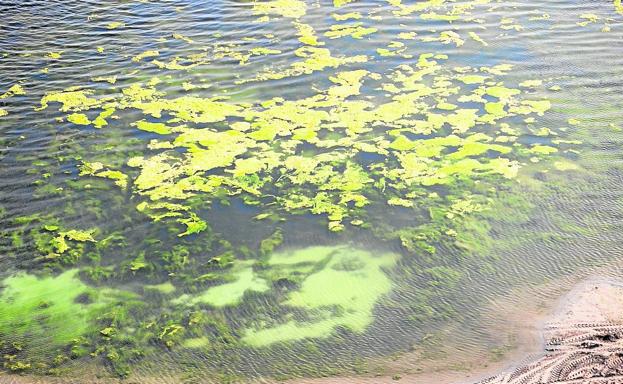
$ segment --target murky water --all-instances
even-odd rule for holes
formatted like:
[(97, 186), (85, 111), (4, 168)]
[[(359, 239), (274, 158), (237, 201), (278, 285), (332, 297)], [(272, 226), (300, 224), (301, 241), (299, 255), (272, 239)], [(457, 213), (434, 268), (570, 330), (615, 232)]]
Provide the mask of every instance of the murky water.
[[(621, 254), (623, 106), (623, 7), (616, 1), (558, 1), (540, 2), (361, 0), (250, 1), (0, 2), (0, 347), (4, 372), (58, 381), (130, 378), (137, 382), (237, 382), (307, 377), (418, 373), (442, 360), (455, 369), (469, 369), (459, 355), (493, 362), (513, 350), (515, 342), (495, 334), (489, 304), (516, 289), (606, 270)], [(409, 363), (402, 368), (388, 362), (400, 356)]]

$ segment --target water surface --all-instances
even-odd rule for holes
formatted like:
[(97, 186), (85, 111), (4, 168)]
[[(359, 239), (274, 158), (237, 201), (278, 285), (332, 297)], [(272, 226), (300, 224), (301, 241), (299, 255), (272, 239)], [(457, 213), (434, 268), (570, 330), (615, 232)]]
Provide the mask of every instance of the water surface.
[[(623, 71), (623, 9), (617, 1), (557, 1), (541, 2), (363, 0), (245, 1), (6, 2), (0, 3), (0, 264), (0, 344), (4, 372), (68, 380), (73, 377), (111, 379), (130, 377), (133, 381), (230, 382), (308, 377), (417, 373), (443, 359), (454, 369), (470, 369), (458, 355), (494, 362), (512, 351), (517, 342), (495, 336), (486, 307), (514, 290), (571, 276), (578, 279), (615, 262), (621, 251), (621, 163)], [(400, 355), (411, 363), (403, 368), (387, 363)]]

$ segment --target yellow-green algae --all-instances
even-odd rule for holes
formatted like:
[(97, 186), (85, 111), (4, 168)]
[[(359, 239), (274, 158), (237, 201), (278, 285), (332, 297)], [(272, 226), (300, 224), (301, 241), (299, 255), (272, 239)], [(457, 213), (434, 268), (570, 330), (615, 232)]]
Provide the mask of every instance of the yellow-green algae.
[(333, 3), (335, 7), (340, 7), (347, 4), (357, 0), (333, 0)]
[(138, 62), (146, 58), (156, 57), (160, 55), (159, 51), (155, 50), (148, 50), (137, 55), (132, 58), (132, 61), (137, 62)]
[(357, 23), (350, 25), (335, 25), (331, 26), (329, 31), (325, 32), (325, 36), (332, 39), (344, 37), (349, 36), (355, 39), (360, 39), (367, 35), (377, 32), (377, 28), (371, 27), (363, 27), (362, 24), (364, 23)]
[[(102, 121), (116, 110), (136, 109), (153, 118), (172, 116), (168, 121), (155, 123), (143, 119), (135, 123), (137, 128), (162, 135), (172, 135), (171, 141), (161, 141), (150, 145), (156, 152), (129, 158), (126, 164), (140, 172), (131, 179), (115, 170), (84, 174), (114, 179), (123, 187), (131, 183), (135, 193), (148, 199), (140, 204), (141, 211), (156, 219), (172, 217), (187, 228), (181, 236), (204, 231), (207, 225), (183, 201), (198, 194), (217, 195), (244, 195), (248, 203), (260, 198), (277, 182), (283, 193), (270, 196), (283, 210), (327, 215), (329, 230), (343, 231), (345, 220), (359, 220), (355, 212), (369, 204), (368, 193), (379, 185), (388, 186), (402, 194), (395, 201), (404, 201), (411, 188), (451, 183), (462, 178), (472, 179), (489, 175), (513, 178), (521, 166), (514, 149), (515, 133), (510, 133), (504, 120), (517, 116), (543, 115), (552, 105), (548, 100), (525, 98), (521, 89), (508, 87), (498, 78), (513, 68), (509, 64), (500, 64), (490, 67), (448, 69), (440, 63), (447, 55), (421, 54), (414, 65), (403, 64), (383, 76), (360, 69), (340, 72), (329, 78), (333, 85), (306, 98), (289, 100), (275, 98), (253, 105), (234, 103), (222, 98), (205, 98), (193, 96), (166, 98), (156, 89), (157, 82), (134, 84), (123, 89), (121, 98), (98, 97), (88, 89), (73, 89), (48, 94), (41, 99), (42, 108), (53, 102), (61, 103), (61, 111), (76, 113), (99, 108)], [(341, 64), (333, 64), (328, 49), (308, 46), (299, 49), (297, 54), (309, 58), (305, 63), (293, 63), (294, 72), (278, 74), (292, 76)], [(388, 93), (390, 99), (374, 102), (360, 97), (361, 88), (371, 81)], [(351, 160), (358, 153), (375, 153), (384, 156), (370, 171)], [(302, 158), (295, 148), (304, 142), (332, 151)], [(194, 128), (198, 124), (223, 123), (221, 127)], [(481, 103), (481, 108), (464, 108), (463, 103)], [(373, 128), (380, 125), (389, 127), (383, 134)], [(408, 138), (413, 134), (429, 136), (416, 140)], [(537, 87), (537, 82), (524, 82), (522, 86)], [(533, 152), (546, 155), (538, 146)], [(492, 97), (498, 101), (486, 101), (485, 96)], [(314, 56), (327, 54), (326, 60)], [(448, 128), (451, 132), (439, 135)], [(276, 170), (281, 176), (274, 178)]]
[[(218, 42), (202, 47), (199, 53), (173, 57), (162, 47), (167, 38), (157, 40), (165, 58), (150, 62), (163, 76), (127, 86), (126, 79), (116, 88), (102, 84), (50, 93), (40, 101), (42, 109), (58, 102), (67, 122), (101, 128), (111, 123), (113, 129), (100, 132), (103, 136), (118, 128), (112, 119), (123, 118), (125, 129), (152, 132), (143, 150), (135, 148), (126, 159), (121, 153), (107, 166), (103, 156), (88, 154), (79, 159), (80, 177), (106, 179), (127, 191), (123, 195), (136, 204), (137, 210), (157, 222), (173, 220), (182, 225), (179, 236), (201, 233), (189, 242), (212, 236), (204, 216), (214, 201), (225, 205), (235, 198), (262, 210), (255, 219), (285, 220), (285, 213), (323, 215), (330, 231), (370, 229), (369, 203), (388, 204), (385, 208), (419, 215), (419, 210), (429, 210), (433, 223), (402, 232), (398, 239), (409, 253), (433, 253), (438, 239), (426, 232), (428, 227), (437, 229), (439, 218), (453, 223), (438, 229), (458, 244), (470, 234), (460, 228), (465, 218), (488, 210), (483, 195), (457, 191), (488, 187), (493, 193), (527, 163), (552, 156), (555, 170), (574, 170), (573, 163), (553, 154), (569, 150), (575, 142), (553, 139), (561, 131), (540, 127), (540, 116), (552, 108), (543, 91), (548, 85), (532, 80), (520, 82), (502, 77), (513, 68), (509, 63), (479, 68), (446, 66), (445, 55), (430, 53), (387, 70), (384, 66), (373, 66), (383, 73), (372, 73), (366, 62), (382, 56), (399, 56), (381, 61), (389, 63), (408, 58), (407, 49), (411, 39), (457, 45), (488, 44), (473, 31), (468, 38), (461, 22), (470, 20), (470, 10), (488, 0), (460, 2), (439, 0), (413, 2), (389, 0), (395, 15), (438, 21), (441, 27), (422, 32), (401, 32), (375, 55), (343, 56), (327, 39), (347, 37), (360, 38), (374, 31), (362, 27), (381, 16), (356, 12), (332, 15), (336, 21), (354, 20), (363, 22), (316, 29), (307, 23), (305, 1), (252, 1), (253, 11), (264, 21), (289, 22), (298, 39), (290, 52), (280, 45), (244, 46), (258, 38), (243, 38), (245, 44)], [(183, 307), (156, 330), (152, 339), (168, 347), (205, 348), (215, 341), (198, 331), (190, 332), (198, 312), (222, 313), (241, 303), (247, 292), (266, 292), (269, 283), (283, 278), (295, 283), (282, 291), (287, 315), (271, 323), (259, 322), (245, 332), (251, 345), (265, 346), (277, 340), (298, 340), (304, 337), (328, 337), (340, 326), (361, 333), (371, 316), (373, 305), (340, 293), (333, 300), (314, 294), (321, 284), (338, 292), (347, 291), (331, 266), (335, 256), (324, 257), (324, 251), (313, 251), (307, 256), (274, 258), (257, 264), (236, 261), (236, 267), (202, 275), (198, 280), (212, 280), (205, 291), (182, 296), (170, 282), (143, 286), (145, 291), (168, 303), (174, 294)], [(315, 74), (308, 96), (266, 99), (257, 96), (250, 104), (218, 95), (200, 95), (198, 89), (206, 89), (196, 77), (177, 79), (170, 71), (204, 71), (199, 66), (220, 60), (247, 65), (254, 56), (277, 55), (296, 58), (286, 66), (248, 66), (242, 75), (236, 84)], [(55, 229), (54, 250), (67, 253), (66, 247), (91, 243), (94, 235)], [(139, 255), (122, 270), (141, 274), (153, 266), (156, 255)], [(543, 145), (522, 145), (521, 134), (539, 135)], [(355, 256), (339, 273), (356, 272), (361, 257)], [(502, 30), (522, 29), (514, 19), (502, 19)], [(180, 84), (185, 93), (167, 93), (170, 83)], [(264, 34), (270, 45), (279, 41), (273, 34)], [(103, 180), (80, 180), (85, 184), (104, 185)], [(192, 44), (193, 40), (173, 33), (173, 38)], [(155, 54), (139, 55), (131, 59), (136, 63)], [(189, 278), (178, 271), (169, 275), (173, 279)], [(101, 335), (107, 337), (116, 331), (106, 327)], [(353, 1), (334, 0), (336, 8)], [(353, 311), (344, 313), (340, 299)], [(215, 308), (191, 308), (199, 304)], [(115, 82), (102, 77), (91, 80)], [(142, 324), (154, 328), (156, 321)]]
[(236, 266), (236, 270), (232, 274), (233, 281), (212, 287), (197, 295), (184, 295), (174, 300), (174, 303), (193, 305), (201, 303), (210, 305), (216, 307), (232, 306), (240, 303), (245, 293), (249, 291), (260, 292), (264, 292), (270, 289), (268, 282), (255, 274), (250, 264), (242, 262)]
[(330, 336), (337, 327), (343, 327), (360, 334), (372, 323), (374, 307), (380, 299), (391, 291), (392, 283), (384, 270), (393, 267), (400, 256), (386, 252), (373, 252), (347, 246), (316, 246), (302, 249), (277, 252), (271, 256), (268, 263), (275, 274), (300, 276), (300, 288), (289, 293), (283, 305), (306, 310), (309, 316), (306, 321), (290, 320), (285, 323), (256, 329), (248, 329), (242, 339), (246, 343), (255, 346), (266, 346), (274, 343), (312, 338), (322, 338)]
[(105, 165), (100, 162), (83, 162), (80, 168), (80, 175), (83, 176), (87, 175), (92, 176), (110, 179), (114, 181), (115, 184), (123, 189), (127, 188), (128, 180), (128, 176), (121, 172), (122, 171), (108, 169)]
[(404, 4), (402, 0), (387, 0), (387, 3), (397, 8), (393, 12), (395, 16), (405, 17), (417, 12), (420, 18), (427, 20), (437, 20), (451, 22), (461, 19), (468, 20), (473, 20), (470, 16), (470, 11), (477, 6), (490, 3), (492, 0), (475, 0), (463, 2), (459, 2), (444, 0), (432, 0), (420, 1), (410, 4)]
[(67, 120), (77, 125), (87, 125), (91, 124), (91, 122), (88, 117), (84, 114), (80, 113), (73, 113), (67, 117)]
[(170, 282), (165, 282), (165, 283), (150, 285), (144, 285), (144, 290), (149, 291), (155, 291), (164, 294), (171, 294), (175, 292), (176, 291), (176, 287)]
[(470, 30), (469, 35), (474, 41), (481, 43), (484, 46), (488, 46), (489, 44), (484, 40), (476, 33)]
[(428, 37), (422, 38), (422, 41), (427, 42), (439, 41), (444, 44), (455, 44), (458, 48), (464, 44), (464, 40), (460, 36), (460, 35), (453, 31), (441, 31), (438, 37)]
[(136, 127), (141, 130), (149, 132), (156, 133), (162, 135), (171, 134), (171, 128), (167, 126), (163, 123), (155, 123), (146, 121), (142, 120), (144, 121), (139, 121), (135, 123)]
[(41, 345), (63, 345), (84, 334), (93, 326), (93, 322), (106, 306), (123, 297), (127, 298), (133, 296), (129, 293), (119, 297), (120, 291), (108, 289), (95, 289), (84, 284), (77, 276), (78, 269), (71, 269), (57, 276), (39, 277), (24, 273), (19, 273), (6, 278), (2, 282), (2, 289), (0, 293), (0, 305), (2, 312), (0, 319), (0, 333), (6, 338), (14, 339), (26, 344), (29, 339)]
[(258, 14), (275, 15), (290, 18), (300, 18), (306, 14), (306, 5), (304, 1), (298, 0), (272, 0), (268, 1), (254, 1), (253, 8), (254, 12)]
[(311, 25), (298, 22), (295, 22), (294, 25), (298, 31), (297, 35), (299, 36), (299, 41), (304, 44), (312, 46), (324, 45), (324, 43), (318, 41), (318, 38), (314, 29)]
[(334, 56), (329, 49), (312, 46), (303, 46), (295, 51), (295, 55), (302, 59), (294, 62), (286, 69), (282, 71), (268, 71), (259, 73), (254, 80), (256, 81), (263, 80), (261, 81), (280, 79), (288, 77), (300, 76), (306, 74), (310, 74), (317, 71), (321, 71), (327, 68), (336, 68), (344, 65), (358, 63), (363, 63), (367, 61), (368, 57), (364, 55), (358, 55), (349, 57), (339, 56)]
[(8, 98), (14, 96), (25, 95), (26, 93), (23, 87), (19, 84), (15, 84), (9, 88), (6, 92), (0, 95), (0, 100)]
[(116, 21), (115, 21), (108, 23), (106, 27), (109, 29), (116, 29), (125, 26), (125, 23)]

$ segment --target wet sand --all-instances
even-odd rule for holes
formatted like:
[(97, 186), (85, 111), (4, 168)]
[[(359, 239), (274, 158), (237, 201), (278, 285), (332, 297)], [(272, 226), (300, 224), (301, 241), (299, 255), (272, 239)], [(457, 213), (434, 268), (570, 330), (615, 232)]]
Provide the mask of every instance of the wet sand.
[(623, 383), (623, 284), (619, 281), (595, 278), (578, 285), (561, 302), (557, 312), (547, 324), (543, 332), (546, 343), (546, 355), (535, 361), (482, 382), (482, 384), (531, 384), (554, 383), (564, 384), (579, 383), (593, 384), (602, 383), (614, 384)]

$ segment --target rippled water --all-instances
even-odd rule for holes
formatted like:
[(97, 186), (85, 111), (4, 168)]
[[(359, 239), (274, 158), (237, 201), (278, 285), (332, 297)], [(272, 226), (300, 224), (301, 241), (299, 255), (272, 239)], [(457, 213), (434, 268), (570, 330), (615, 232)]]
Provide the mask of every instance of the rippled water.
[(5, 373), (56, 381), (129, 378), (137, 382), (230, 382), (327, 376), (398, 375), (474, 368), (473, 361), (495, 361), (512, 352), (518, 342), (510, 335), (493, 333), (506, 325), (490, 305), (522, 288), (544, 284), (539, 300), (553, 297), (565, 289), (551, 281), (572, 281), (597, 272), (618, 275), (623, 209), (621, 197), (623, 121), (623, 8), (615, 1), (496, 2), (492, 1), (279, 0), (249, 1), (0, 2), (0, 349)]

